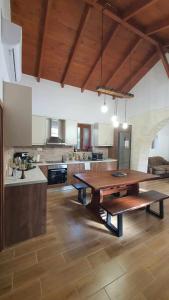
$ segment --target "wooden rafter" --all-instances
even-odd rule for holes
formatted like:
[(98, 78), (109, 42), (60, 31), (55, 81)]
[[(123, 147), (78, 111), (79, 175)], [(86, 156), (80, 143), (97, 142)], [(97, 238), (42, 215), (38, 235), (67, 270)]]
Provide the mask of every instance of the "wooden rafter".
[[(131, 9), (127, 11), (127, 13), (123, 16), (123, 20), (127, 21), (142, 10), (148, 7), (157, 1), (159, 0), (149, 0), (148, 2), (144, 0), (142, 2), (138, 2), (134, 5), (133, 5)], [(92, 67), (87, 76), (81, 88), (82, 93), (83, 92), (89, 82), (97, 67), (99, 63), (101, 55), (101, 52), (100, 52)], [(108, 48), (112, 40), (116, 35), (120, 27), (120, 25), (118, 25), (115, 30), (111, 33), (108, 40), (105, 44), (103, 48), (103, 52), (102, 55), (104, 55), (104, 54)], [(91, 4), (95, 5), (97, 1), (95, 0)], [(109, 83), (109, 79), (107, 83), (108, 85)], [(132, 50), (133, 49), (129, 50), (132, 51)], [(135, 45), (134, 48), (135, 50)]]
[(47, 29), (47, 25), (49, 14), (51, 4), (52, 0), (46, 0), (46, 7), (44, 20), (43, 24), (43, 28), (41, 44), (39, 52), (39, 59), (38, 66), (37, 77), (37, 81), (40, 82), (40, 80), (42, 69), (43, 60), (45, 45), (46, 35)]
[(146, 34), (149, 35), (151, 35), (161, 31), (169, 28), (169, 19), (165, 19), (165, 20), (158, 22), (158, 23), (151, 26), (146, 30)]
[[(157, 48), (161, 58), (162, 58), (162, 62), (164, 66), (165, 70), (166, 68), (165, 60), (163, 58), (163, 57), (159, 51), (160, 43), (154, 39), (149, 36), (140, 29), (129, 23), (121, 17), (114, 12), (111, 8), (106, 8), (105, 5), (105, 1), (103, 0), (98, 0), (98, 2), (94, 4), (95, 8), (99, 9), (103, 9), (104, 7), (104, 14), (106, 15), (130, 31), (139, 36)], [(90, 0), (85, 0), (86, 2), (90, 2)], [(168, 76), (168, 72), (167, 70), (167, 74)]]
[(135, 1), (131, 7), (127, 10), (123, 16), (123, 19), (127, 20), (126, 21), (133, 17), (139, 13), (143, 10), (149, 7), (158, 1), (160, 0), (138, 0), (140, 1)]
[(120, 25), (117, 25), (115, 29), (113, 27), (113, 32), (111, 29), (111, 33), (110, 31), (109, 36), (107, 40), (104, 44), (103, 47), (99, 53), (99, 54), (95, 61), (84, 82), (81, 88), (82, 93), (83, 92), (87, 85), (90, 80), (90, 79), (99, 63), (100, 62), (101, 54), (104, 55), (104, 54), (109, 47), (112, 40), (116, 35), (120, 27)]
[(89, 19), (92, 7), (91, 5), (86, 4), (81, 18), (78, 30), (76, 36), (75, 41), (70, 53), (66, 66), (64, 70), (63, 75), (61, 81), (61, 86), (64, 87), (64, 85), (68, 72), (70, 68), (71, 64), (76, 56), (77, 50), (81, 42), (82, 38), (83, 37), (86, 26)]
[(134, 52), (140, 44), (140, 42), (143, 40), (141, 39), (137, 39), (137, 40), (134, 45), (132, 45), (128, 51), (128, 52), (125, 57), (120, 63), (117, 68), (111, 75), (108, 80), (104, 83), (105, 86), (109, 86), (111, 83), (113, 79), (116, 75), (122, 68), (126, 63), (130, 57)]
[(166, 56), (165, 53), (161, 47), (159, 47), (158, 50), (159, 55), (163, 63), (163, 65), (168, 76), (169, 78), (169, 64)]
[(130, 91), (137, 83), (140, 79), (142, 79), (149, 70), (157, 63), (160, 58), (159, 59), (159, 55), (156, 50), (153, 55), (150, 55), (145, 63), (128, 79), (127, 80), (120, 88), (121, 91), (126, 93)]

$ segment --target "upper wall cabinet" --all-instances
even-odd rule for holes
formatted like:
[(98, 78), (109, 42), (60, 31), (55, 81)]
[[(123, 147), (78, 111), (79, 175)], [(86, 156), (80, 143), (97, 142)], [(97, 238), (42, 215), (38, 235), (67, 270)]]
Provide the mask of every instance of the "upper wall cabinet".
[(111, 124), (100, 123), (96, 123), (95, 125), (94, 123), (94, 135), (93, 139), (94, 143), (94, 146), (113, 146), (113, 142), (114, 130)]
[(45, 117), (33, 115), (32, 118), (32, 145), (42, 145), (46, 144), (47, 132), (46, 134), (47, 129), (46, 119)]
[(29, 87), (19, 85), (11, 83), (4, 83), (3, 88), (4, 88), (3, 92), (4, 98), (3, 96), (4, 102), (4, 142), (5, 146), (32, 146), (32, 89)]
[(65, 120), (65, 143), (69, 145), (77, 145), (77, 121), (69, 120)]

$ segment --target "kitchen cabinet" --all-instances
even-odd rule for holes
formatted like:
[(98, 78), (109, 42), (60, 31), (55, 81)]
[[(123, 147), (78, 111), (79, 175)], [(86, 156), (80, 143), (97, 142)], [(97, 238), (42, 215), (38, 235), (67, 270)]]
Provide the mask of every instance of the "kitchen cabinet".
[(71, 120), (65, 120), (65, 143), (69, 145), (77, 145), (77, 121)]
[(72, 164), (68, 164), (67, 167), (67, 184), (71, 185), (72, 184), (77, 183), (75, 182), (80, 182), (72, 176), (75, 175), (73, 174), (85, 172), (85, 164), (83, 163), (70, 163)]
[(91, 171), (96, 172), (100, 172), (107, 171), (116, 170), (117, 168), (117, 161), (111, 161), (109, 162), (91, 162)]
[(114, 130), (111, 124), (101, 123), (98, 123), (94, 124), (94, 137), (93, 135), (94, 146), (113, 146), (113, 140)]
[(34, 115), (32, 117), (32, 145), (42, 145), (46, 144), (47, 134), (47, 129), (46, 118), (42, 116), (38, 116)]
[(43, 165), (38, 167), (40, 168), (40, 169), (47, 179), (48, 177), (48, 165)]
[(35, 237), (46, 232), (46, 212), (47, 190), (47, 183), (39, 183), (37, 184), (32, 184), (13, 186), (5, 187), (4, 216), (5, 244), (5, 248), (19, 242)]
[(29, 87), (19, 85), (11, 83), (6, 83), (6, 81), (3, 85), (4, 113), (4, 142), (5, 146), (32, 146), (32, 89)]

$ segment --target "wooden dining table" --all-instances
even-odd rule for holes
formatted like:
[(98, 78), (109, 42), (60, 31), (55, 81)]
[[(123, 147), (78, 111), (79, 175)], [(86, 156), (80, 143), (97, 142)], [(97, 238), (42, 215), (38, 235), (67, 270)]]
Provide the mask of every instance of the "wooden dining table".
[(75, 178), (81, 181), (91, 188), (91, 201), (89, 205), (87, 206), (89, 207), (96, 212), (98, 212), (100, 202), (102, 202), (104, 196), (112, 194), (119, 194), (122, 192), (126, 192), (127, 195), (139, 194), (139, 183), (152, 180), (159, 179), (159, 177), (155, 175), (133, 170), (122, 170), (119, 172), (125, 173), (125, 175), (123, 176), (116, 177), (117, 173), (119, 171), (113, 171), (95, 172), (89, 171), (84, 173), (74, 174)]

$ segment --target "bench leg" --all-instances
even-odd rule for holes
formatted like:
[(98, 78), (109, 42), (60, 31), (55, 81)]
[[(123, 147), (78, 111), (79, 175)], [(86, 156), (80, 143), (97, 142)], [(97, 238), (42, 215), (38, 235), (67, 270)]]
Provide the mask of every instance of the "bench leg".
[(161, 219), (165, 218), (164, 217), (164, 207), (163, 200), (160, 200), (159, 203), (159, 213), (156, 212), (150, 208), (150, 206), (149, 204), (146, 208), (146, 212), (147, 212)]
[(79, 189), (78, 192), (78, 201), (84, 205), (86, 205), (86, 189), (85, 188), (83, 189)]
[(117, 227), (114, 226), (111, 222), (111, 215), (108, 213), (107, 212), (106, 226), (109, 230), (117, 236), (119, 237), (123, 235), (123, 214), (121, 214), (117, 215)]

